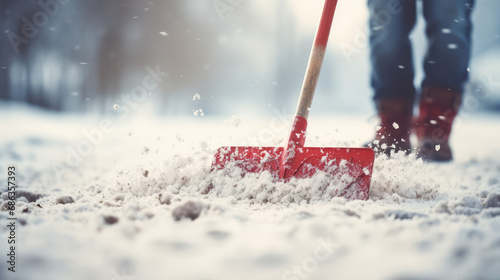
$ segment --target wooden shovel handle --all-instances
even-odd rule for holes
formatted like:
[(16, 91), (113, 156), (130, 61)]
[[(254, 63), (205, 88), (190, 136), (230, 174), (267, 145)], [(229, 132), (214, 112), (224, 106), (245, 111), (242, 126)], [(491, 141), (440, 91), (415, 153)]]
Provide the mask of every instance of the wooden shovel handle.
[(324, 57), (332, 23), (338, 0), (326, 0), (318, 30), (317, 31), (314, 43), (310, 56), (298, 104), (296, 112), (296, 116), (301, 116), (307, 120), (310, 110), (315, 91)]

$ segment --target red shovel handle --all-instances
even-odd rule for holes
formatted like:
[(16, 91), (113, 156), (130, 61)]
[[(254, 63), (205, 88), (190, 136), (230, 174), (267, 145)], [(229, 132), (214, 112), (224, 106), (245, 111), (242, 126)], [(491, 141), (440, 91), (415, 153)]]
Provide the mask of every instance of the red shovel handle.
[(326, 48), (333, 20), (334, 15), (336, 8), (338, 0), (326, 0), (322, 16), (318, 30), (316, 36), (314, 44), (316, 46), (322, 46)]
[(300, 97), (296, 112), (296, 116), (301, 116), (307, 120), (310, 110), (314, 94), (324, 57), (327, 44), (332, 23), (338, 0), (326, 0), (325, 3), (319, 27), (317, 31), (316, 36), (309, 60), (305, 76), (303, 83)]
[(324, 7), (323, 12), (317, 32), (304, 79), (294, 121), (291, 130), (290, 136), (287, 145), (296, 144), (292, 146), (303, 146), (305, 141), (305, 135), (307, 127), (307, 121), (319, 76), (325, 53), (333, 18), (337, 4), (337, 0), (326, 0)]
[(296, 115), (291, 130), (288, 142), (287, 142), (281, 159), (279, 176), (281, 179), (292, 177), (296, 170), (289, 169), (294, 165), (295, 158), (295, 150), (304, 146), (307, 126), (307, 120), (309, 113), (318, 79), (325, 53), (333, 18), (337, 4), (337, 0), (326, 0), (324, 7), (323, 12), (312, 50), (310, 56), (296, 112)]

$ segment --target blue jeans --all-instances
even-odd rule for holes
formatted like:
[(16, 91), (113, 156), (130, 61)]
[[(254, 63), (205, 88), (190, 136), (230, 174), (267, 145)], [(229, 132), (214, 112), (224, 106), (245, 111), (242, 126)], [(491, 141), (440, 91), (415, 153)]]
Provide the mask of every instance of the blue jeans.
[[(400, 98), (414, 100), (415, 95), (414, 76), (414, 67), (412, 59), (412, 48), (409, 35), (415, 25), (416, 17), (416, 0), (368, 0), (370, 15), (370, 32), (371, 60), (372, 68), (371, 83), (375, 93), (373, 99)], [(461, 93), (468, 78), (468, 68), (470, 57), (472, 24), (470, 16), (475, 0), (423, 0), (423, 14), (426, 21), (426, 34), (429, 41), (424, 63), (425, 77), (421, 87), (431, 86), (449, 89)]]

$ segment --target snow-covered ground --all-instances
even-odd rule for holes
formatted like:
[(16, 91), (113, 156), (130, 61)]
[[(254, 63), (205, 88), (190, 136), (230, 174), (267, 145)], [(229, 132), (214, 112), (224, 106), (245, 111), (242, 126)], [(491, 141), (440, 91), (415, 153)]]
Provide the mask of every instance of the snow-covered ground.
[[(17, 233), (17, 260), (15, 273), (7, 271), (7, 226), (6, 195), (2, 193), (0, 219), (0, 279), (260, 279), (500, 279), (500, 269), (500, 118), (496, 115), (463, 115), (457, 124), (452, 139), (456, 160), (449, 164), (424, 164), (415, 158), (398, 155), (394, 159), (377, 158), (369, 200), (347, 202), (342, 198), (309, 200), (301, 193), (276, 194), (276, 186), (265, 176), (237, 180), (208, 172), (214, 151), (221, 145), (280, 145), (287, 131), (286, 120), (277, 115), (258, 120), (242, 117), (219, 119), (204, 117), (178, 119), (172, 118), (148, 118), (125, 120), (50, 114), (18, 106), (10, 107), (1, 105), (2, 135), (0, 139), (0, 174), (1, 191), (5, 191), (8, 166), (14, 164), (18, 170)], [(361, 117), (336, 116), (324, 117), (311, 116), (307, 146), (358, 146), (369, 139), (374, 124)], [(217, 193), (204, 191), (212, 182), (218, 182)], [(297, 188), (313, 187), (304, 182), (295, 182)]]

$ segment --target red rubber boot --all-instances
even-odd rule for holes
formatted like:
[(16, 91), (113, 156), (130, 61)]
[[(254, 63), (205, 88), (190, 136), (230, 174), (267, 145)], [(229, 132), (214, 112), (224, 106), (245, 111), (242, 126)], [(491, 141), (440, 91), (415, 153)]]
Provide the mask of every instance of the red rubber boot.
[(377, 128), (374, 140), (366, 146), (373, 148), (378, 154), (385, 154), (389, 157), (392, 152), (399, 152), (401, 151), (407, 154), (411, 153), (410, 130), (413, 107), (413, 103), (409, 100), (403, 99), (384, 99), (376, 101), (376, 106), (380, 119), (380, 123)]
[(458, 92), (454, 92), (446, 89), (434, 87), (427, 87), (423, 89), (420, 105), (420, 114), (415, 123), (414, 129), (418, 140), (417, 149), (417, 157), (421, 158), (425, 161), (445, 162), (453, 160), (452, 151), (449, 142), (453, 122), (458, 112), (462, 99), (462, 94)]

